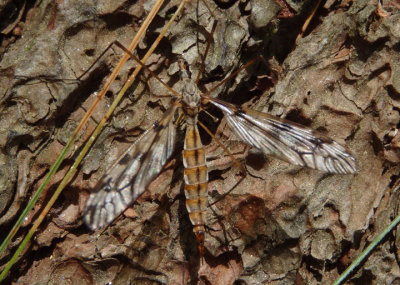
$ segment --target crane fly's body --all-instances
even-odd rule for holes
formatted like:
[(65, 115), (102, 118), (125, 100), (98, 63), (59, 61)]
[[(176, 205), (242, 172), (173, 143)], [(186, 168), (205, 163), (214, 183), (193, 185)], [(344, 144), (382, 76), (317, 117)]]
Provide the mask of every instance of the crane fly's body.
[(186, 133), (184, 142), (183, 159), (183, 163), (185, 168), (184, 173), (186, 205), (196, 238), (198, 242), (200, 255), (203, 255), (204, 232), (205, 230), (204, 226), (206, 222), (206, 209), (208, 202), (208, 171), (206, 163), (205, 151), (201, 141), (199, 132), (197, 126), (198, 114), (200, 110), (201, 100), (200, 93), (196, 85), (193, 81), (186, 79), (187, 83), (185, 87), (182, 99), (183, 105), (183, 111), (186, 117)]
[(239, 107), (209, 96), (209, 92), (202, 94), (194, 81), (185, 77), (182, 93), (165, 113), (162, 119), (157, 122), (138, 139), (113, 166), (109, 172), (102, 178), (86, 202), (84, 217), (86, 224), (92, 229), (100, 228), (109, 224), (140, 196), (161, 171), (173, 151), (176, 135), (176, 128), (174, 121), (176, 111), (181, 109), (186, 120), (186, 131), (183, 154), (186, 205), (196, 238), (199, 244), (199, 253), (203, 255), (204, 245), (204, 235), (206, 219), (208, 176), (205, 153), (197, 126), (198, 114), (207, 104), (211, 103), (222, 111), (227, 119), (228, 124), (239, 138), (249, 145), (258, 148), (266, 154), (276, 156), (295, 165), (304, 166), (331, 173), (347, 174), (356, 172), (355, 160), (341, 145), (329, 138), (312, 130), (265, 113)]

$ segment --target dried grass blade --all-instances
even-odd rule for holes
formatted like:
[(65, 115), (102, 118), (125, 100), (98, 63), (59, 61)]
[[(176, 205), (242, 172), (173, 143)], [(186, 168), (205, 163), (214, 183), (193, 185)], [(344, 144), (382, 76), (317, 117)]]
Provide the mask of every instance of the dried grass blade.
[[(129, 87), (140, 70), (142, 66), (138, 66), (129, 78), (106, 114), (96, 129), (70, 169), (58, 187), (50, 200), (12, 257), (3, 270), (0, 275), (0, 282), (4, 279), (8, 272), (19, 256), (48, 212), (63, 189), (67, 184), (79, 164), (95, 140), (105, 122), (109, 117)], [(44, 181), (40, 186), (34, 196), (30, 201), (14, 226), (0, 247), (0, 253), (4, 252), (13, 237), (20, 227), (24, 219), (35, 204), (43, 191), (47, 186), (53, 176), (61, 164), (65, 156), (69, 151), (76, 139), (78, 134), (91, 115), (98, 103), (108, 90), (111, 84), (119, 72), (122, 66), (130, 57), (128, 54), (125, 54), (110, 76), (105, 86), (99, 95), (97, 99), (89, 109), (67, 144), (62, 151), (55, 163), (50, 170)], [(133, 40), (128, 49), (133, 50), (137, 45), (140, 39), (144, 33), (162, 5), (165, 0), (159, 0), (154, 6), (140, 29)], [(182, 0), (182, 3), (153, 45), (143, 59), (144, 61), (149, 57), (156, 47), (163, 36), (184, 6), (185, 0)]]

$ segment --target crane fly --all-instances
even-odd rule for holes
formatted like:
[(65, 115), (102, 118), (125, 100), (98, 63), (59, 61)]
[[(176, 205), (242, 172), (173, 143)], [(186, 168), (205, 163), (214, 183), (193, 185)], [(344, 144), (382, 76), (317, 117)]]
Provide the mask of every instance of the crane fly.
[(356, 165), (354, 157), (341, 145), (328, 137), (311, 129), (269, 114), (238, 106), (210, 96), (211, 92), (215, 90), (220, 84), (205, 93), (201, 92), (197, 85), (198, 79), (193, 80), (188, 76), (183, 79), (181, 93), (167, 87), (175, 95), (171, 107), (166, 111), (161, 119), (157, 121), (134, 142), (101, 179), (87, 200), (84, 212), (84, 222), (93, 230), (104, 227), (109, 224), (116, 218), (140, 196), (161, 171), (173, 152), (175, 144), (178, 122), (183, 117), (186, 122), (186, 132), (184, 142), (183, 157), (186, 206), (197, 242), (200, 255), (203, 257), (206, 219), (206, 210), (208, 203), (208, 174), (205, 151), (200, 138), (198, 127), (198, 114), (210, 104), (220, 109), (226, 118), (229, 126), (237, 137), (247, 144), (260, 150), (265, 154), (274, 156), (298, 166), (307, 167), (326, 172), (340, 174), (351, 174), (356, 172)]

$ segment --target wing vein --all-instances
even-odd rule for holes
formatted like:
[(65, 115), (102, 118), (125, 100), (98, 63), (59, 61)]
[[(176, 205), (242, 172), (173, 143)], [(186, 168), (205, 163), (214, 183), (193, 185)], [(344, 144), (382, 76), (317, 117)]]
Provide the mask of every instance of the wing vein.
[(356, 168), (355, 159), (341, 145), (327, 137), (315, 131), (291, 122), (277, 118), (271, 115), (264, 113), (244, 108), (242, 109), (234, 105), (215, 98), (208, 98), (211, 103), (217, 107), (223, 112), (227, 119), (228, 124), (237, 136), (246, 143), (261, 150), (267, 155), (271, 155), (287, 161), (295, 165), (304, 166), (332, 173), (345, 174), (356, 172)]
[(92, 229), (100, 228), (110, 223), (117, 217), (143, 193), (151, 182), (160, 173), (173, 151), (176, 137), (176, 129), (173, 120), (175, 112), (177, 108), (177, 104), (173, 104), (164, 114), (163, 118), (158, 122), (154, 123), (153, 127), (145, 132), (140, 138), (133, 143), (123, 155), (102, 178), (96, 186), (94, 191), (90, 195), (86, 203), (84, 213), (84, 222)]

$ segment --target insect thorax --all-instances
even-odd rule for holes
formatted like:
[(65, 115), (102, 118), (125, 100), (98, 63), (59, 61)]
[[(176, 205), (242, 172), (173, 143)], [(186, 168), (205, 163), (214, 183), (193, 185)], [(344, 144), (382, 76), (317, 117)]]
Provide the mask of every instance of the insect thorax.
[(184, 80), (182, 90), (182, 99), (183, 109), (187, 116), (191, 117), (195, 117), (198, 113), (200, 111), (201, 103), (201, 93), (199, 89), (194, 81), (188, 78)]

